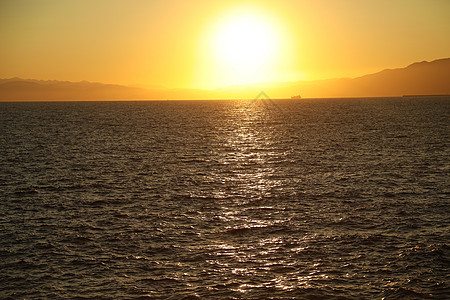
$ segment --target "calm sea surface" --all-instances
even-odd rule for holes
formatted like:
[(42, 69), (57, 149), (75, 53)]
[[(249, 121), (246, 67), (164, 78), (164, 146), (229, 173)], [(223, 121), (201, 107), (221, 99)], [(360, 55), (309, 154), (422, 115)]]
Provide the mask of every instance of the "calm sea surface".
[(0, 103), (0, 298), (59, 299), (155, 299), (191, 299), (204, 298), (237, 299), (446, 299), (450, 296), (450, 97), (426, 98), (330, 99), (243, 102), (237, 101), (8, 103)]

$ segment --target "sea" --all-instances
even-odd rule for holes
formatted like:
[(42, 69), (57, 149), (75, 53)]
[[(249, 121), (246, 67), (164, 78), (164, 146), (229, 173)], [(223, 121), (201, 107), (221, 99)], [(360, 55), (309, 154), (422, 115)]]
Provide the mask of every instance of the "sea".
[(188, 101), (22, 102), (0, 103), (0, 299), (450, 299), (450, 97), (401, 97), (396, 98)]

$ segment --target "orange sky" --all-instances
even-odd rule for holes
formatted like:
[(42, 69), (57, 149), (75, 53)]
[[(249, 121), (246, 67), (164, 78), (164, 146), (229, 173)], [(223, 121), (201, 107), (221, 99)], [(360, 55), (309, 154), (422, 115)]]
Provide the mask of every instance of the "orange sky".
[(212, 88), (256, 82), (313, 80), (337, 77), (353, 77), (393, 67), (403, 67), (415, 61), (431, 60), (450, 56), (450, 0), (379, 0), (375, 1), (357, 0), (262, 0), (258, 1), (188, 0), (0, 0), (0, 78), (14, 77), (78, 81), (85, 80), (98, 82), (150, 86)]

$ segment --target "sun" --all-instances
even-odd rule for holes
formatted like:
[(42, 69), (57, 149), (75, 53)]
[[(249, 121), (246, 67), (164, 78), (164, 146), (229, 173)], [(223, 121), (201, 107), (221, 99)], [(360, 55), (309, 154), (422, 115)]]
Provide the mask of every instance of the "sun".
[(203, 74), (203, 80), (208, 82), (213, 85), (225, 86), (230, 85), (243, 85), (253, 83), (273, 81), (276, 77), (275, 72), (276, 67), (283, 58), (282, 52), (283, 42), (283, 35), (279, 25), (276, 20), (268, 12), (252, 8), (230, 10), (214, 20), (216, 21), (208, 28), (208, 36), (205, 43), (202, 44), (206, 52), (203, 51), (202, 64), (208, 71)]
[(241, 71), (250, 68), (259, 68), (273, 61), (276, 56), (277, 37), (273, 27), (263, 18), (255, 15), (247, 14), (242, 14), (231, 17), (227, 20), (218, 28), (214, 42), (216, 58), (221, 62), (229, 66), (237, 71)]

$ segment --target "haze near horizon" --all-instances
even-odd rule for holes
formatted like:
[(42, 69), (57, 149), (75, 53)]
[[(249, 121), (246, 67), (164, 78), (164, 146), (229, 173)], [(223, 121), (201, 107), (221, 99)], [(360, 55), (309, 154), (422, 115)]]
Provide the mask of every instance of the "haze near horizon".
[(261, 82), (283, 82), (360, 76), (388, 68), (405, 66), (413, 62), (448, 57), (450, 52), (450, 25), (448, 21), (449, 1), (436, 0), (392, 1), (295, 1), (291, 0), (273, 1), (214, 1), (196, 0), (187, 2), (178, 0), (164, 1), (55, 1), (5, 0), (0, 5), (0, 36), (4, 42), (0, 52), (1, 61), (0, 78), (20, 77), (46, 80), (89, 81), (148, 87), (215, 89), (232, 85), (244, 85)]

